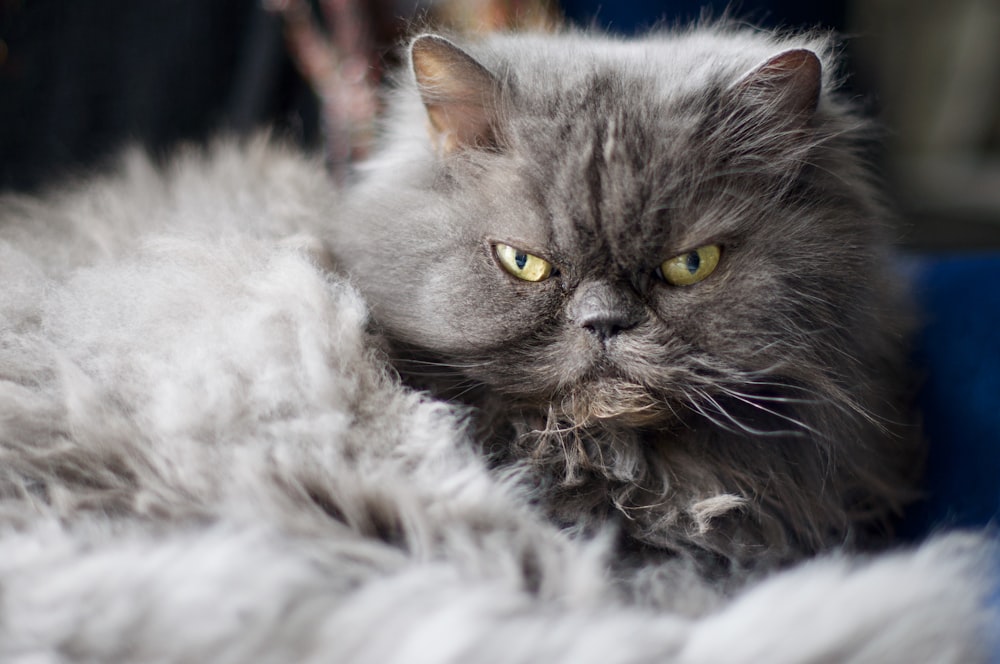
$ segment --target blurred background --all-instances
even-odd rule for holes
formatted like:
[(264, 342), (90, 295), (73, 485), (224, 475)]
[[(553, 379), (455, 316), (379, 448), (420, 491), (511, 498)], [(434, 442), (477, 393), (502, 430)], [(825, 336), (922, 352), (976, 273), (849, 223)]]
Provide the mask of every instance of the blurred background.
[[(335, 177), (351, 160), (364, 155), (381, 75), (393, 63), (404, 35), (426, 25), (446, 25), (468, 30), (547, 26), (563, 19), (625, 34), (725, 13), (730, 3), (687, 0), (550, 1), (542, 0), (167, 0), (0, 0), (0, 189), (31, 190), (105, 160), (125, 143), (139, 142), (162, 154), (178, 141), (198, 141), (220, 131), (243, 133), (267, 125), (305, 145), (326, 150)], [(813, 2), (744, 0), (728, 8), (729, 15), (768, 27), (834, 29), (844, 36), (849, 89), (885, 127), (884, 147), (875, 151), (900, 216), (899, 236), (904, 246), (920, 250), (969, 251), (1000, 248), (1000, 2), (996, 0), (817, 0)]]

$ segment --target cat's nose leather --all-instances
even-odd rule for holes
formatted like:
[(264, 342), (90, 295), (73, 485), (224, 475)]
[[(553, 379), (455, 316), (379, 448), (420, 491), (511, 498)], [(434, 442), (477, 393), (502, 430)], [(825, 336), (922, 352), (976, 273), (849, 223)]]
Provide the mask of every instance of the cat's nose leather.
[(633, 322), (618, 316), (610, 315), (606, 316), (597, 316), (587, 319), (580, 323), (582, 327), (596, 336), (599, 340), (606, 341), (622, 332), (635, 326)]
[(580, 327), (588, 331), (601, 341), (605, 342), (621, 333), (634, 327), (640, 322), (642, 315), (642, 307), (624, 289), (602, 282), (584, 284), (578, 288), (570, 307), (570, 317)]

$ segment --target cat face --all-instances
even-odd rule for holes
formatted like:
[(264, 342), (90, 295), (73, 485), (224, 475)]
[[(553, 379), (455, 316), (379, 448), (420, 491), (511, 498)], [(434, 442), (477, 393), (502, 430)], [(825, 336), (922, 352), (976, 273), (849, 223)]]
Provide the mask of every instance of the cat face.
[(748, 64), (746, 55), (702, 71), (697, 52), (674, 62), (675, 51), (650, 42), (643, 60), (630, 46), (608, 43), (574, 65), (545, 52), (530, 59), (499, 47), (481, 47), (476, 56), (439, 37), (423, 36), (412, 44), (412, 65), (433, 152), (423, 170), (393, 194), (406, 202), (368, 226), (380, 249), (343, 256), (389, 335), (501, 393), (513, 405), (550, 409), (575, 422), (614, 418), (643, 421), (668, 420), (691, 408), (725, 419), (712, 404), (770, 394), (775, 386), (829, 381), (835, 355), (854, 352), (853, 329), (866, 315), (854, 302), (870, 299), (865, 273), (877, 265), (867, 199), (832, 155), (843, 120), (821, 108), (821, 64), (815, 53), (801, 48), (780, 49)]

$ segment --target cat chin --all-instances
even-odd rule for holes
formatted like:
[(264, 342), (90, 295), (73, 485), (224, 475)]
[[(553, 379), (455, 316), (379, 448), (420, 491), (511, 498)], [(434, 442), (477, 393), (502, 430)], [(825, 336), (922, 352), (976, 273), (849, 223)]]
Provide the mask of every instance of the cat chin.
[(655, 395), (646, 386), (625, 380), (601, 378), (584, 382), (570, 391), (556, 403), (554, 408), (557, 419), (570, 422), (576, 426), (600, 426), (645, 427), (664, 424), (676, 419), (676, 414), (667, 401)]

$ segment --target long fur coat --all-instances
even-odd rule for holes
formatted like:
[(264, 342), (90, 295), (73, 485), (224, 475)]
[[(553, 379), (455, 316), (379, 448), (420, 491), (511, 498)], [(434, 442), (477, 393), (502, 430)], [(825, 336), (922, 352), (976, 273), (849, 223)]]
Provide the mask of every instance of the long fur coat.
[(336, 202), (317, 163), (263, 141), (183, 154), (161, 170), (137, 153), (129, 154), (114, 175), (55, 192), (43, 199), (0, 198), (0, 660), (16, 662), (624, 662), (983, 661), (989, 656), (990, 549), (974, 536), (943, 536), (917, 549), (862, 559), (836, 553), (733, 589), (702, 579), (680, 562), (651, 563), (623, 574), (608, 558), (610, 531), (589, 539), (572, 539), (536, 512), (515, 475), (491, 473), (467, 437), (461, 412), (401, 386), (368, 329), (365, 305), (348, 282), (332, 273), (312, 237), (324, 211), (298, 205), (301, 200)]

